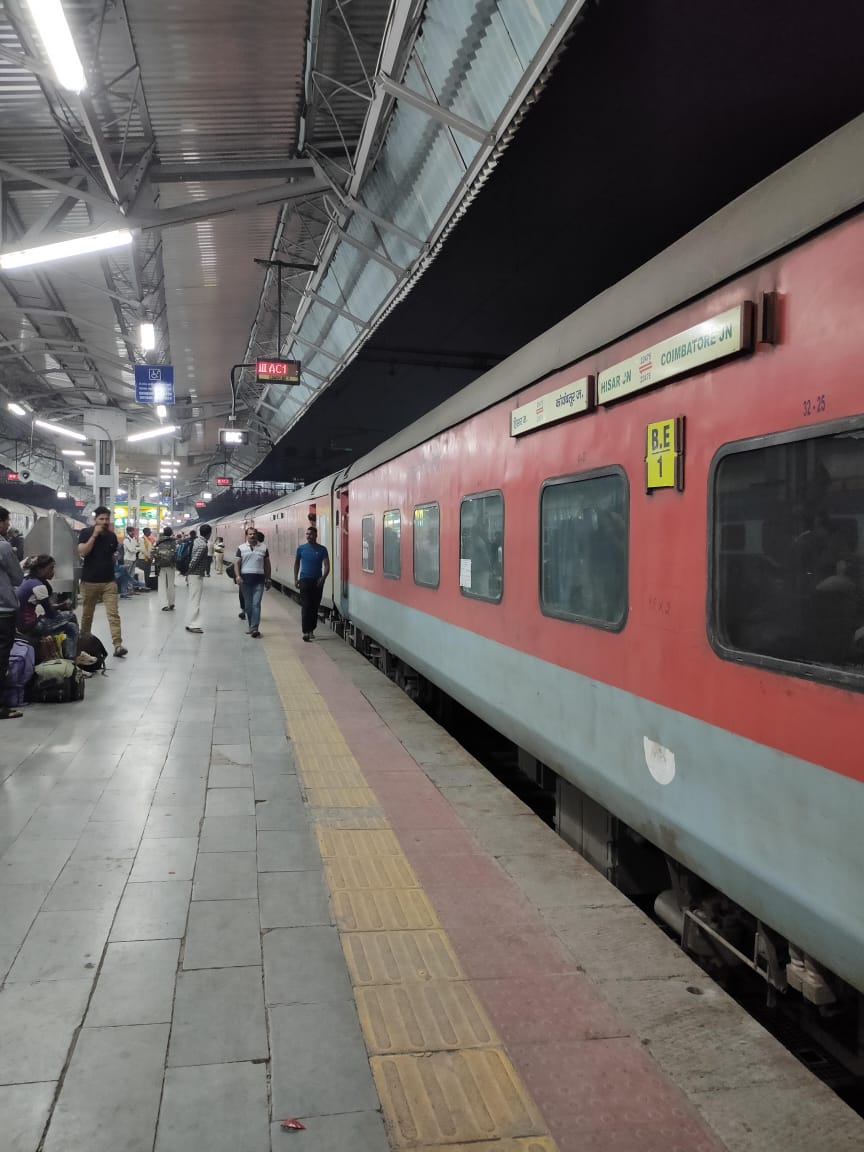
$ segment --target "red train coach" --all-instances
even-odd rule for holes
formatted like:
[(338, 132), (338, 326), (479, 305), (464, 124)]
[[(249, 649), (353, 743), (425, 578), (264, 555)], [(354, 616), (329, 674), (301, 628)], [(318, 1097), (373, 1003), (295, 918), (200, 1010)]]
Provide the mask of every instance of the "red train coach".
[(864, 309), (864, 117), (772, 177), (655, 259), (331, 482), (342, 550), (336, 608), (401, 664), (469, 707), (562, 778), (562, 822), (581, 812), (619, 820), (621, 854), (644, 838), (664, 857), (672, 878), (661, 908), (695, 950), (745, 958), (776, 988), (794, 987), (812, 1002), (857, 1005), (864, 983), (864, 786), (864, 762), (859, 739), (864, 708), (864, 410), (859, 359), (860, 317)]

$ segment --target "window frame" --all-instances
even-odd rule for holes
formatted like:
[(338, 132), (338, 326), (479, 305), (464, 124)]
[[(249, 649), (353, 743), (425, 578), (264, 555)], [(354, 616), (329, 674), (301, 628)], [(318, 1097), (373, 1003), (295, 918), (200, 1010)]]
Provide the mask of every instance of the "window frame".
[(864, 692), (864, 673), (744, 651), (730, 646), (721, 638), (719, 615), (719, 567), (717, 560), (716, 536), (718, 505), (716, 494), (718, 473), (721, 463), (730, 456), (744, 454), (751, 451), (857, 431), (864, 431), (864, 416), (855, 416), (727, 442), (716, 451), (710, 463), (708, 475), (706, 549), (707, 553), (706, 630), (708, 640), (716, 655), (726, 661), (743, 666), (756, 667), (812, 682)]
[[(401, 549), (402, 545), (401, 526), (402, 515), (401, 508), (391, 508), (384, 511), (382, 515), (382, 574), (386, 579), (399, 580), (402, 578), (402, 564)], [(388, 515), (395, 515), (399, 517), (400, 532), (399, 533), (399, 572), (396, 574), (386, 572), (386, 532), (387, 528), (386, 519)]]
[(467, 501), (486, 498), (493, 496), (500, 496), (502, 504), (502, 546), (501, 587), (500, 594), (496, 597), (480, 596), (470, 590), (462, 587), (458, 569), (457, 573), (457, 582), (460, 594), (468, 598), (482, 603), (499, 604), (503, 601), (504, 591), (504, 556), (505, 552), (504, 543), (506, 539), (506, 502), (502, 488), (496, 488), (482, 491), (466, 493), (460, 497), (459, 509), (457, 563), (461, 565), (462, 513), (463, 504)]
[[(375, 516), (373, 512), (369, 514), (361, 517), (361, 530), (360, 534), (361, 554), (361, 571), (368, 574), (374, 574), (375, 570)], [(363, 525), (367, 520), (371, 520), (372, 524), (372, 568), (366, 568), (363, 561)]]
[[(439, 589), (441, 578), (441, 524), (440, 503), (436, 501), (427, 501), (413, 506), (412, 513), (412, 573), (413, 581), (416, 586), (433, 589)], [(435, 583), (418, 580), (416, 573), (416, 539), (415, 514), (418, 509), (430, 509), (435, 508), (438, 513), (438, 537), (437, 542), (438, 578)]]
[[(631, 509), (629, 475), (623, 465), (612, 464), (584, 471), (548, 478), (542, 482), (538, 493), (537, 582), (537, 593), (539, 610), (544, 617), (568, 623), (579, 624), (613, 634), (621, 634), (629, 621), (630, 595), (629, 571), (631, 531)], [(625, 502), (625, 525), (626, 531), (625, 554), (624, 610), (620, 621), (612, 622), (598, 620), (591, 617), (550, 610), (544, 605), (543, 588), (543, 496), (547, 488), (607, 477), (617, 476), (623, 479)]]

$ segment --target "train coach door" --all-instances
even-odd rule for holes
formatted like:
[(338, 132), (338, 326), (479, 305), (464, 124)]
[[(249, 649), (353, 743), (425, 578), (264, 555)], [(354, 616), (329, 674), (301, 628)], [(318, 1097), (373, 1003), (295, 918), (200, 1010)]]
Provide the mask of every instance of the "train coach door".
[(344, 616), (347, 612), (347, 607), (349, 591), (349, 542), (348, 536), (349, 520), (349, 488), (341, 488), (337, 494), (339, 513), (339, 526), (338, 533), (339, 565), (341, 592), (340, 611)]

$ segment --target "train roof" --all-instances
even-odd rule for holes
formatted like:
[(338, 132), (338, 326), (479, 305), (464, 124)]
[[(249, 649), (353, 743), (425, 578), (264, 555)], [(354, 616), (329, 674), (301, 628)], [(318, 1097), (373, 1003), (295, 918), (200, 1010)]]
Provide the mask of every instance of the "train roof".
[(746, 192), (627, 277), (593, 299), (430, 412), (334, 476), (326, 478), (328, 484), (358, 477), (586, 356), (596, 352), (767, 259), (864, 203), (864, 116), (858, 117)]

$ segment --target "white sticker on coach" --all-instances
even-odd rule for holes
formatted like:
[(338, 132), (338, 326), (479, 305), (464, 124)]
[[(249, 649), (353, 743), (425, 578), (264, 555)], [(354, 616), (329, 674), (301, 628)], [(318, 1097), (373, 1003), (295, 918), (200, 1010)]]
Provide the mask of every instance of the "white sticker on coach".
[(472, 585), (472, 561), (469, 559), (460, 559), (460, 587), (465, 588), (470, 590)]
[(646, 737), (643, 737), (643, 746), (646, 763), (650, 773), (657, 783), (664, 785), (670, 784), (674, 778), (676, 770), (675, 763), (675, 755), (672, 750)]

